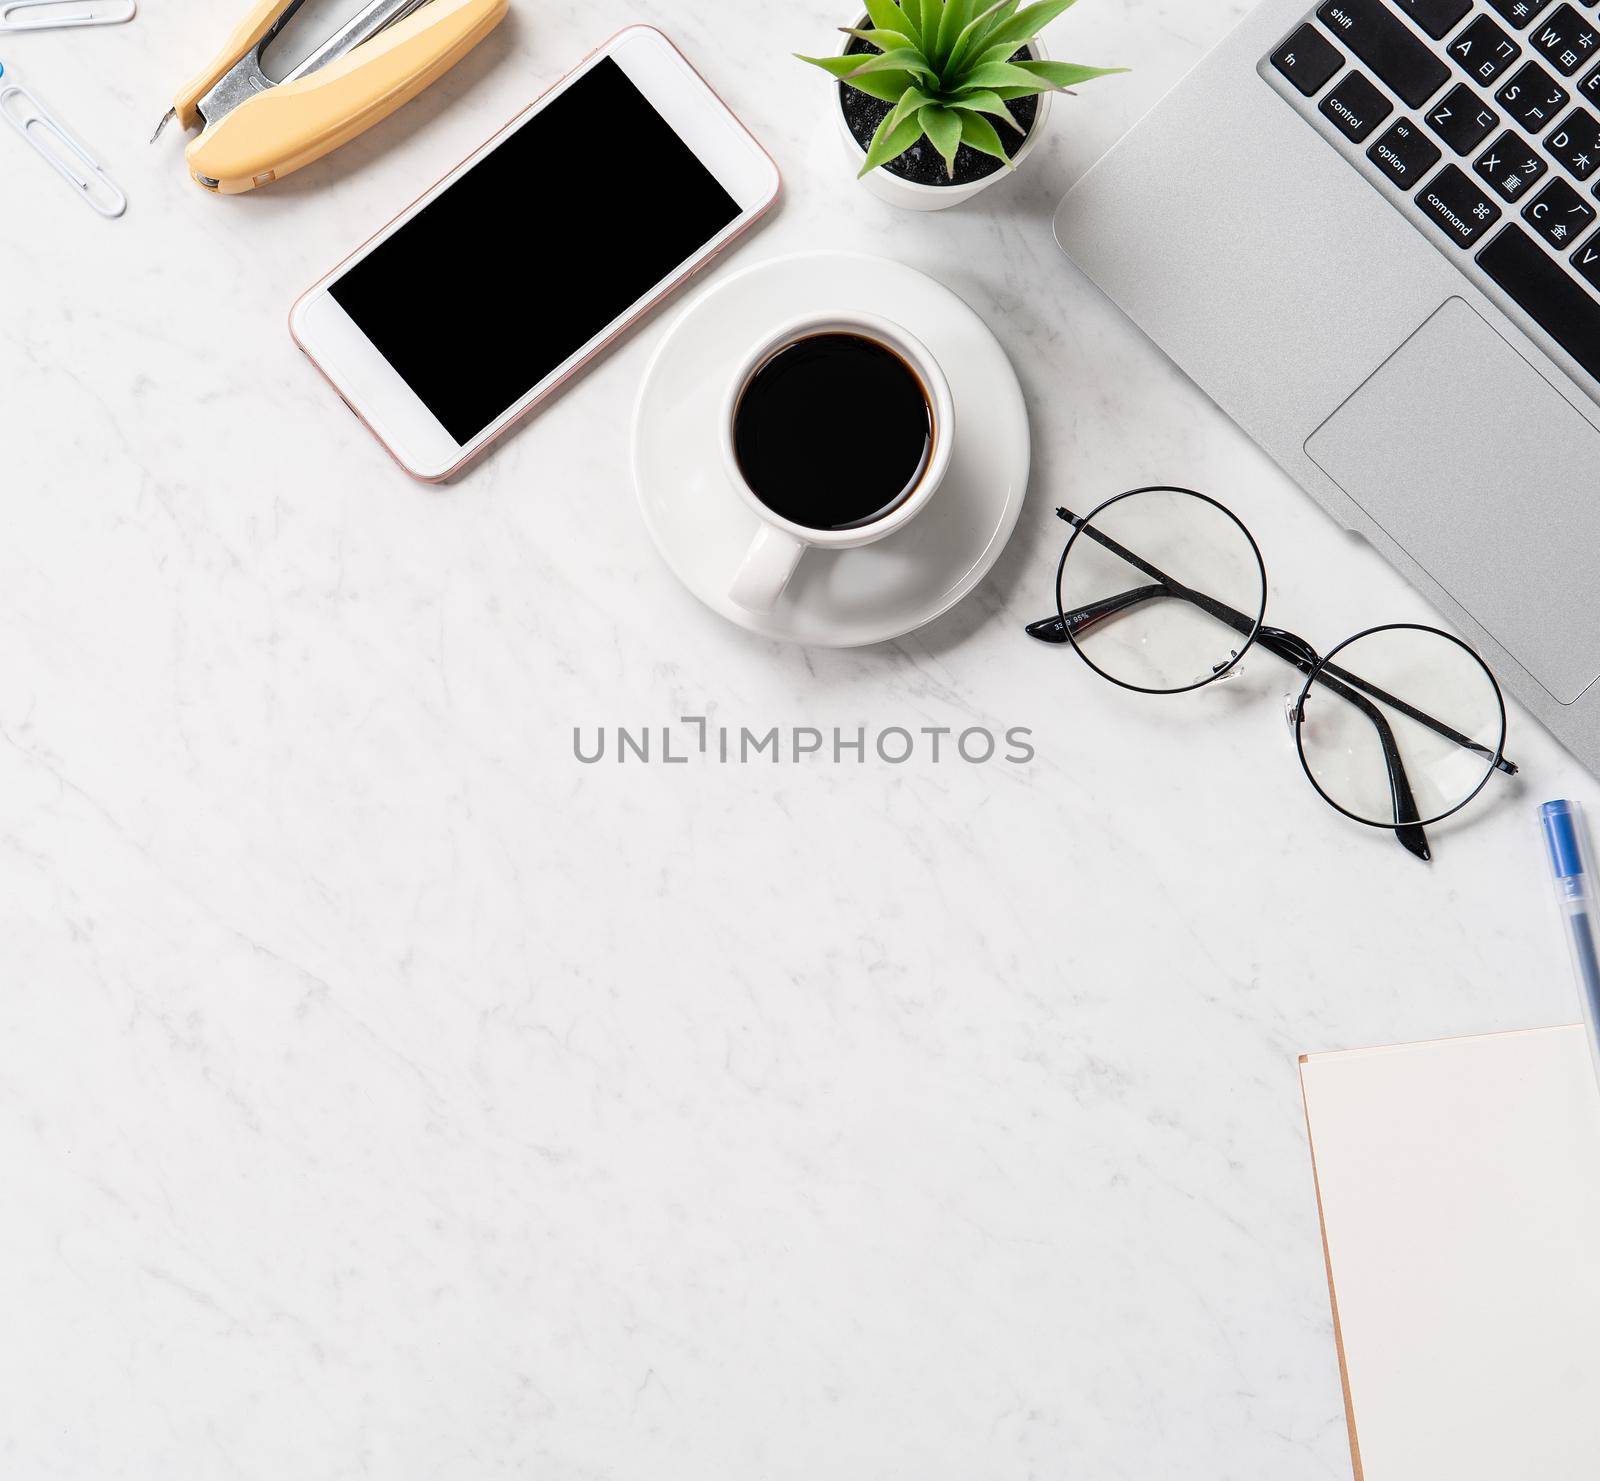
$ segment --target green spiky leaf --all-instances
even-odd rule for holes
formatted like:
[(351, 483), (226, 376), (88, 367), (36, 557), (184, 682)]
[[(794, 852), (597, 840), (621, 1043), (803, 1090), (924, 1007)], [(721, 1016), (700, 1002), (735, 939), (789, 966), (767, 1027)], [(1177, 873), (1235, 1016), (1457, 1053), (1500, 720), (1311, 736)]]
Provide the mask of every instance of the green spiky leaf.
[(989, 29), (982, 40), (987, 51), (1006, 44), (1014, 51), (1039, 34), (1043, 28), (1074, 4), (1076, 0), (1037, 0), (1037, 3), (1025, 6)]
[(795, 53), (796, 58), (822, 69), (834, 77), (842, 80), (846, 75), (856, 70), (860, 64), (861, 56), (852, 54), (818, 57)]
[(979, 17), (954, 63), (964, 69), (974, 65), (976, 56), (992, 47), (992, 38), (1001, 27), (1007, 24), (1019, 8), (1020, 0), (1010, 0), (1004, 4), (995, 7)]
[(1022, 132), (1021, 126), (999, 96), (993, 91), (977, 90), (959, 95), (949, 101), (948, 106), (964, 111), (991, 115), (1000, 119), (1015, 131)]
[(887, 122), (891, 130), (899, 127), (902, 122), (925, 107), (939, 105), (940, 98), (914, 86), (905, 92), (889, 115)]
[(845, 80), (872, 73), (899, 69), (922, 74), (932, 78), (935, 74), (919, 50), (915, 48), (900, 48), (896, 50), (867, 55), (855, 54), (848, 59), (856, 64), (852, 70), (839, 75)]
[(936, 39), (935, 48), (939, 61), (943, 64), (948, 62), (956, 42), (963, 29), (969, 24), (977, 8), (978, 0), (946, 0), (939, 35)]
[(961, 121), (962, 115), (959, 111), (939, 106), (930, 106), (920, 110), (916, 116), (921, 128), (945, 162), (948, 174), (953, 180), (955, 172), (955, 157), (961, 141), (962, 129)]
[(920, 44), (920, 34), (916, 16), (893, 0), (865, 0), (868, 16), (874, 29), (902, 33), (913, 44)]
[(998, 133), (985, 117), (976, 112), (964, 111), (960, 113), (961, 127), (961, 141), (981, 153), (1002, 159), (1008, 169), (1016, 168), (1008, 154)]
[(1064, 89), (1100, 77), (1128, 72), (1128, 68), (1098, 68), (1063, 62), (1037, 60), (1024, 60), (1014, 64), (1024, 71), (1048, 82), (1054, 87)]
[[(1036, 75), (1023, 69), (1020, 64), (992, 60), (976, 67), (963, 74), (962, 85), (968, 88), (994, 88), (1032, 85), (1037, 81)], [(1047, 87), (1052, 85), (1044, 78)]]
[(917, 90), (924, 79), (918, 74), (900, 70), (890, 70), (841, 79), (846, 86), (888, 103), (895, 104), (909, 91)]
[[(878, 29), (860, 29), (844, 28), (844, 34), (864, 40), (879, 51), (886, 53), (911, 48), (918, 49), (914, 40), (902, 32)], [(859, 60), (861, 54), (855, 53)]]
[(976, 13), (963, 27), (950, 51), (945, 68), (955, 74), (967, 66), (967, 58), (975, 54), (983, 45), (983, 39), (994, 24), (1001, 23), (1015, 8), (1019, 0), (994, 0), (991, 4)]
[(970, 70), (974, 70), (979, 66), (994, 62), (1007, 62), (1018, 56), (1022, 48), (1006, 41), (996, 45), (985, 45), (965, 61), (964, 66)]
[(866, 157), (859, 174), (866, 175), (876, 168), (896, 158), (912, 146), (921, 137), (922, 129), (918, 116), (903, 121), (894, 131), (887, 128), (890, 119), (886, 117), (875, 133), (866, 152)]

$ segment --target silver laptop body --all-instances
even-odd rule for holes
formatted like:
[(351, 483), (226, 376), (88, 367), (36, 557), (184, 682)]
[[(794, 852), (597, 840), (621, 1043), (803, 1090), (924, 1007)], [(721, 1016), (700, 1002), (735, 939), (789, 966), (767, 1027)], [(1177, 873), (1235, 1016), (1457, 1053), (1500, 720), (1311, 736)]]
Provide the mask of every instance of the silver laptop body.
[(1534, 0), (1266, 0), (1062, 200), (1054, 225), (1059, 244), (1129, 316), (1341, 524), (1370, 540), (1479, 650), (1500, 678), (1593, 771), (1600, 772), (1600, 335), (1600, 19), (1588, 4)]

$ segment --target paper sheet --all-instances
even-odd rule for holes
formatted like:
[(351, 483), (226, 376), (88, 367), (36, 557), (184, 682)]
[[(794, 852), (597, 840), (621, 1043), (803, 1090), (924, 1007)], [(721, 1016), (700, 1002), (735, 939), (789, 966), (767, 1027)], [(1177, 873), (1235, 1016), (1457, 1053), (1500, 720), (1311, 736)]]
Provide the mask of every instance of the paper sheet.
[(1565, 1027), (1304, 1057), (1301, 1069), (1360, 1481), (1596, 1481), (1600, 1476), (1600, 1097), (1580, 1027)]

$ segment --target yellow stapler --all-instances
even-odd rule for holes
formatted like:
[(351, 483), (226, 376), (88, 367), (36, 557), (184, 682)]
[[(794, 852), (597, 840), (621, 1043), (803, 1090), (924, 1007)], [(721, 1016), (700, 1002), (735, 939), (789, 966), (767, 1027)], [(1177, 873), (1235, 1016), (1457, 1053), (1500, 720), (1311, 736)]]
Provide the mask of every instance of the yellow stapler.
[(261, 0), (230, 36), (217, 58), (182, 89), (155, 134), (174, 116), (185, 129), (203, 125), (203, 132), (185, 148), (191, 176), (209, 190), (227, 194), (244, 192), (278, 179), (321, 157), (387, 116), (454, 65), (504, 17), (509, 0), (373, 0), (280, 81), (274, 82), (262, 71), (262, 53), (304, 1)]

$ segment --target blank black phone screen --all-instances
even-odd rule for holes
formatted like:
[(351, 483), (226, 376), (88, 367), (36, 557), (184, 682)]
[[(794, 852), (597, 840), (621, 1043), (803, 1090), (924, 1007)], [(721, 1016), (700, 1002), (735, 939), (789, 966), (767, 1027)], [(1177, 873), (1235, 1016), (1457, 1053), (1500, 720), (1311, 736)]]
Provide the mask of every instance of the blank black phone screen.
[(466, 443), (735, 219), (739, 205), (609, 56), (529, 119), (331, 286), (331, 295), (458, 443)]

